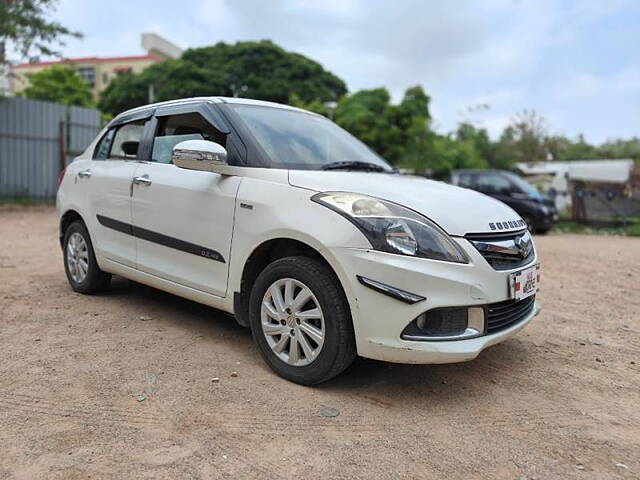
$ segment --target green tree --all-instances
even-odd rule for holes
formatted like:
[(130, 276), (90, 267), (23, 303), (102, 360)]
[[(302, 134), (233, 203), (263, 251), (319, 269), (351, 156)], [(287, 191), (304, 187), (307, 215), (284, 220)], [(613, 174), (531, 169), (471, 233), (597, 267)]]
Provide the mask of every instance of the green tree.
[(335, 122), (365, 143), (373, 150), (391, 163), (397, 163), (400, 159), (403, 152), (402, 146), (403, 134), (396, 122), (394, 107), (390, 103), (390, 95), (384, 87), (370, 90), (362, 90), (341, 99), (338, 103), (335, 113)]
[(456, 140), (460, 142), (468, 142), (472, 144), (479, 155), (484, 159), (487, 164), (491, 165), (494, 163), (495, 159), (494, 145), (489, 136), (488, 131), (484, 128), (479, 128), (468, 122), (462, 122), (459, 125), (455, 133)]
[(554, 160), (587, 160), (600, 158), (601, 154), (595, 146), (588, 143), (582, 134), (579, 134), (575, 141), (561, 135), (555, 135), (547, 137), (545, 141), (547, 149)]
[(423, 169), (431, 138), (430, 127), (429, 98), (420, 86), (408, 88), (399, 105), (392, 105), (389, 93), (385, 88), (362, 90), (341, 99), (335, 111), (335, 121), (391, 163)]
[(598, 159), (599, 154), (596, 148), (585, 140), (584, 135), (579, 134), (575, 142), (569, 142), (566, 150), (565, 150), (559, 159), (566, 160), (579, 160)]
[(496, 145), (492, 162), (492, 167), (509, 169), (517, 162), (534, 162), (547, 160), (547, 124), (545, 119), (534, 111), (525, 109), (513, 117), (510, 123), (504, 130)]
[(402, 125), (404, 121), (409, 120), (407, 126), (417, 117), (430, 121), (431, 117), (429, 109), (430, 97), (426, 94), (421, 86), (417, 85), (409, 88), (406, 90), (402, 100), (397, 109), (398, 115), (400, 119), (399, 122)]
[(493, 168), (502, 169), (511, 169), (517, 160), (517, 144), (516, 131), (513, 126), (507, 126), (503, 131), (499, 139), (494, 146), (494, 154), (493, 161), (491, 165)]
[(572, 143), (570, 139), (562, 135), (550, 135), (545, 139), (545, 143), (548, 151), (550, 155), (553, 160), (566, 160), (566, 153), (570, 148)]
[(125, 110), (148, 103), (147, 101), (149, 94), (149, 86), (144, 80), (141, 75), (137, 75), (127, 71), (120, 74), (117, 78), (112, 80), (101, 94), (98, 104), (98, 108), (105, 114), (115, 115)]
[(186, 50), (180, 59), (168, 61), (151, 66), (139, 74), (123, 75), (113, 80), (102, 94), (99, 104), (100, 109), (111, 114), (116, 114), (123, 110), (148, 103), (150, 86), (154, 89), (154, 100), (161, 101), (190, 96), (215, 95), (252, 98), (286, 103), (295, 95), (296, 100), (305, 104), (336, 101), (346, 93), (346, 86), (343, 81), (316, 62), (300, 54), (289, 52), (269, 41), (228, 43), (221, 42), (213, 46)]
[(601, 158), (631, 158), (637, 161), (640, 160), (640, 138), (636, 137), (633, 137), (629, 139), (623, 139), (609, 140), (598, 147), (598, 153)]
[(433, 176), (436, 178), (447, 178), (451, 171), (455, 169), (478, 168), (486, 168), (489, 166), (486, 160), (477, 151), (473, 142), (468, 140), (461, 141), (457, 139), (452, 135), (435, 135), (433, 142), (433, 149), (429, 166)]
[(67, 36), (80, 37), (79, 33), (70, 30), (61, 24), (50, 20), (50, 13), (57, 1), (53, 0), (0, 0), (0, 64), (5, 64), (5, 49), (8, 45), (26, 59), (43, 55), (51, 55), (60, 56), (53, 44), (60, 46), (64, 45), (62, 38)]
[(292, 93), (289, 98), (287, 104), (292, 106), (306, 110), (325, 116), (329, 117), (329, 107), (325, 104), (319, 101), (320, 100), (315, 100), (310, 103), (305, 103), (296, 93)]
[(30, 85), (19, 94), (28, 98), (60, 103), (71, 106), (72, 105), (86, 107), (93, 107), (91, 91), (88, 85), (74, 70), (69, 67), (63, 66), (54, 66), (33, 74), (29, 75), (29, 79)]

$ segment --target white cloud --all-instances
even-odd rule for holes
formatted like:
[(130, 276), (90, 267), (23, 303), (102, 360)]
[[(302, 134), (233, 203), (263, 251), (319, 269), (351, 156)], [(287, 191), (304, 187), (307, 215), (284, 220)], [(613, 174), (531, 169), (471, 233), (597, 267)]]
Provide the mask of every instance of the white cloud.
[(85, 33), (85, 40), (70, 42), (65, 51), (69, 56), (134, 54), (140, 52), (139, 34), (144, 31), (156, 31), (182, 46), (201, 46), (227, 41), (270, 39), (288, 49), (310, 56), (347, 81), (350, 90), (386, 86), (397, 101), (408, 86), (422, 84), (433, 98), (433, 113), (442, 130), (453, 129), (458, 121), (468, 118), (467, 107), (488, 102), (490, 110), (472, 115), (496, 136), (512, 115), (523, 108), (533, 108), (550, 119), (552, 127), (571, 135), (583, 132), (594, 142), (611, 136), (637, 134), (640, 108), (640, 58), (636, 51), (640, 4), (634, 0), (586, 0), (579, 2), (565, 2), (561, 0), (488, 0), (474, 3), (409, 0), (399, 1), (367, 0), (331, 0), (311, 2), (291, 0), (268, 2), (257, 0), (204, 0), (179, 3), (159, 0), (92, 2), (85, 0), (62, 0), (56, 16), (62, 22)]

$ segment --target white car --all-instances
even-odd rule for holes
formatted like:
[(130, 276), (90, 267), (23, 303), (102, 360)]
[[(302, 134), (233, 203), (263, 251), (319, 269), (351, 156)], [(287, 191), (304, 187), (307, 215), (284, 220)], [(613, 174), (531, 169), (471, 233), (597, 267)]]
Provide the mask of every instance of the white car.
[(391, 362), (422, 364), (458, 362), (473, 359), (485, 348), (511, 337), (534, 317), (539, 309), (535, 297), (539, 282), (537, 253), (523, 220), (506, 205), (477, 192), (399, 173), (356, 139), (322, 116), (279, 104), (244, 99), (209, 97), (165, 102), (133, 109), (117, 116), (61, 175), (57, 198), (61, 242), (68, 281), (76, 292), (91, 293), (108, 287), (112, 273), (232, 313), (241, 325), (248, 326), (265, 361), (280, 375), (299, 384), (315, 384), (330, 379), (348, 367), (356, 355)]

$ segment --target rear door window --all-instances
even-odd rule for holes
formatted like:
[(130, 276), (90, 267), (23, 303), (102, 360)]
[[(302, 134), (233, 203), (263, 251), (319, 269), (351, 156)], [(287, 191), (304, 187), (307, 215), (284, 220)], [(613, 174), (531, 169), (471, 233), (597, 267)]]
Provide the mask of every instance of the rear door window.
[(116, 128), (111, 128), (105, 133), (97, 145), (94, 151), (94, 160), (104, 160), (108, 158), (109, 153), (115, 132)]

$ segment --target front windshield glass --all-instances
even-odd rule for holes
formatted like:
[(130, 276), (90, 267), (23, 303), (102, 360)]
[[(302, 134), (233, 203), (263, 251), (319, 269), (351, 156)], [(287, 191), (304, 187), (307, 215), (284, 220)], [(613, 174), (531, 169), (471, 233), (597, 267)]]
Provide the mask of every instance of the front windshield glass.
[(521, 191), (522, 193), (526, 193), (530, 195), (539, 198), (540, 194), (533, 186), (516, 174), (505, 172), (504, 175), (508, 177)]
[(255, 138), (270, 158), (274, 168), (298, 169), (320, 169), (324, 166), (336, 162), (362, 162), (379, 166), (391, 170), (390, 166), (360, 141), (324, 117), (303, 112), (280, 108), (238, 104), (229, 105), (237, 112)]

